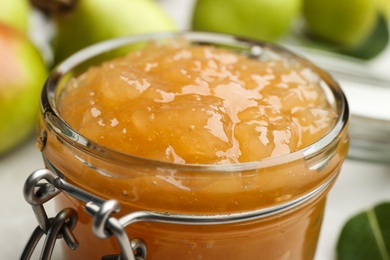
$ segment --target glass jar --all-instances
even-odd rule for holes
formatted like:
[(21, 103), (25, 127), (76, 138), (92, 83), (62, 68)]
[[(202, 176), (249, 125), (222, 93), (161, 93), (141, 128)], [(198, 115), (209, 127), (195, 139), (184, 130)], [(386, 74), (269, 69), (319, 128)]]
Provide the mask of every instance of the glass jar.
[[(63, 245), (64, 259), (100, 259), (104, 256), (121, 254), (125, 249), (118, 246), (118, 236), (109, 236), (116, 233), (107, 227), (113, 227), (113, 223), (120, 223), (131, 241), (142, 241), (143, 246), (133, 251), (136, 256), (154, 259), (313, 259), (323, 217), (326, 195), (337, 177), (348, 150), (347, 128), (349, 117), (348, 105), (344, 95), (337, 83), (326, 73), (309, 62), (280, 47), (268, 43), (254, 42), (224, 35), (188, 32), (170, 34), (142, 35), (112, 40), (88, 48), (74, 55), (58, 66), (49, 76), (42, 93), (39, 126), (41, 148), (46, 166), (63, 181), (70, 184), (75, 189), (65, 189), (55, 199), (56, 209), (71, 208), (77, 210), (78, 220), (73, 232), (81, 246), (73, 251)], [(318, 141), (305, 148), (293, 153), (260, 161), (228, 165), (191, 165), (170, 163), (141, 158), (119, 152), (96, 143), (81, 135), (66, 123), (59, 112), (57, 105), (67, 82), (73, 77), (81, 74), (89, 67), (142, 47), (146, 41), (179, 37), (198, 44), (220, 46), (246, 54), (255, 59), (270, 60), (280, 57), (303, 64), (321, 78), (320, 84), (338, 116), (337, 121), (328, 134)], [(120, 207), (109, 209), (117, 212), (101, 219), (92, 218), (105, 210), (98, 207), (108, 200), (115, 200)], [(112, 222), (99, 231), (96, 222), (107, 221), (107, 217)], [(113, 221), (114, 216), (119, 222)]]
[(346, 56), (316, 49), (306, 48), (299, 46), (289, 46), (293, 51), (306, 57), (317, 65), (331, 74), (341, 86), (348, 99), (351, 114), (349, 130), (350, 142), (350, 147), (348, 155), (350, 159), (361, 160), (377, 163), (390, 163), (390, 114), (387, 108), (390, 97), (390, 77), (385, 73), (379, 72), (382, 67), (386, 67), (386, 64), (379, 63), (375, 66), (370, 62), (365, 62), (361, 60)]

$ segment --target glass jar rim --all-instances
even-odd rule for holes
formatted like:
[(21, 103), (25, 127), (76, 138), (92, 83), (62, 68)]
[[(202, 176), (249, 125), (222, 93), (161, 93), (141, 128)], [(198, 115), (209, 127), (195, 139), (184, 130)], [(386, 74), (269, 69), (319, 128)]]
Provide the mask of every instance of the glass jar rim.
[[(301, 159), (310, 159), (324, 150), (340, 137), (340, 134), (345, 130), (349, 117), (349, 109), (347, 100), (340, 86), (329, 74), (306, 59), (277, 44), (253, 40), (236, 36), (216, 33), (185, 31), (179, 32), (144, 34), (135, 35), (111, 39), (92, 45), (81, 50), (72, 55), (57, 65), (55, 69), (51, 72), (44, 85), (41, 95), (41, 112), (44, 120), (62, 141), (66, 142), (75, 148), (101, 159), (125, 163), (129, 161), (135, 161), (142, 164), (152, 165), (162, 168), (168, 168), (180, 169), (184, 171), (233, 172), (259, 169), (287, 163)], [(272, 157), (257, 161), (247, 162), (232, 164), (184, 164), (174, 163), (140, 157), (131, 154), (127, 154), (106, 146), (101, 145), (91, 140), (74, 130), (65, 120), (57, 108), (56, 101), (56, 93), (59, 83), (63, 77), (73, 69), (84, 62), (96, 56), (115, 49), (139, 42), (170, 38), (183, 38), (193, 42), (199, 42), (207, 44), (226, 44), (230, 46), (239, 46), (248, 49), (257, 48), (264, 49), (275, 52), (288, 58), (303, 63), (319, 75), (331, 92), (335, 100), (338, 118), (333, 127), (328, 133), (316, 142), (312, 144), (294, 152), (276, 157)]]

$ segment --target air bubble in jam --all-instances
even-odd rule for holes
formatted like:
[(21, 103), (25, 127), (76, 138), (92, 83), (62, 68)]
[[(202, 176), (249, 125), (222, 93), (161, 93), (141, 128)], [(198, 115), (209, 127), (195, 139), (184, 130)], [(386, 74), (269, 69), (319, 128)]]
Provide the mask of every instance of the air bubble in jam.
[(260, 160), (270, 157), (276, 157), (302, 149), (323, 137), (333, 125), (336, 119), (336, 115), (321, 89), (318, 76), (308, 68), (281, 58), (269, 61), (252, 59), (229, 50), (214, 47), (198, 46), (179, 41), (174, 43), (162, 44), (151, 44), (143, 49), (104, 63), (98, 67), (93, 67), (77, 78), (70, 80), (60, 105), (60, 111), (68, 123), (87, 137), (104, 145), (123, 152), (147, 158), (177, 163), (206, 164), (230, 164)]

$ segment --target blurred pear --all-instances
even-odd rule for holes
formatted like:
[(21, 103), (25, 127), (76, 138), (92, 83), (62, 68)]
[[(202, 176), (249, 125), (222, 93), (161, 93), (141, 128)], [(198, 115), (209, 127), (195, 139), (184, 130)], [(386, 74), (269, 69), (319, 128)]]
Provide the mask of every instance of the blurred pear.
[(388, 23), (390, 23), (390, 0), (375, 0), (377, 3), (377, 8), (381, 14), (383, 14), (385, 18), (386, 18)]
[(22, 31), (23, 32), (27, 32), (28, 28), (30, 14), (31, 10), (30, 3), (26, 0), (0, 0), (0, 22), (7, 24)]
[(33, 132), (39, 108), (39, 95), (45, 79), (47, 75), (47, 68), (40, 54), (24, 33), (21, 32), (16, 29), (4, 24), (0, 24), (0, 123), (0, 155), (5, 153), (19, 144), (29, 136)]
[[(158, 4), (156, 1), (149, 0), (69, 0), (69, 8), (56, 9), (55, 12), (46, 11), (52, 15), (56, 28), (56, 33), (54, 41), (54, 56), (56, 63), (66, 58), (75, 52), (85, 47), (98, 42), (109, 39), (124, 36), (145, 33), (163, 32), (176, 30), (176, 26), (173, 21)], [(45, 1), (34, 0), (41, 3), (41, 7), (46, 4)]]
[(306, 28), (309, 35), (314, 38), (342, 46), (358, 46), (367, 39), (376, 27), (378, 14), (375, 0), (303, 0), (303, 15)]
[(197, 30), (225, 33), (256, 39), (268, 41), (277, 41), (289, 31), (295, 20), (299, 16), (301, 8), (301, 0), (248, 0), (244, 1), (240, 0), (197, 0), (195, 4), (192, 20), (192, 29)]

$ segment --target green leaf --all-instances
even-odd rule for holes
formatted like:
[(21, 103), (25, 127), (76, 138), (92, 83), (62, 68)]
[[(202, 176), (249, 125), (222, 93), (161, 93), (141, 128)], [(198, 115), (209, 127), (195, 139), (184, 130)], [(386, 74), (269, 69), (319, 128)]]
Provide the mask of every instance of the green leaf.
[(346, 222), (342, 230), (337, 245), (337, 259), (340, 260), (390, 260), (390, 203), (382, 203), (373, 208), (356, 215)]

